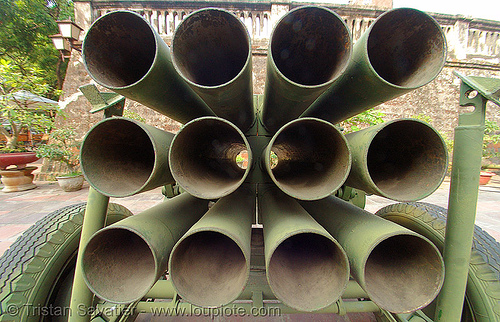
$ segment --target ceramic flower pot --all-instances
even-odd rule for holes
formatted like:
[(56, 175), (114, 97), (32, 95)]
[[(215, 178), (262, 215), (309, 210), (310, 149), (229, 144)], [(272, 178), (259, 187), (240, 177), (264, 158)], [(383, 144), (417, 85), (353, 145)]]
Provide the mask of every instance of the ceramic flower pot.
[(16, 192), (28, 190), (33, 189), (37, 187), (33, 182), (34, 175), (31, 173), (38, 168), (34, 166), (29, 166), (22, 169), (14, 169), (0, 170), (1, 182), (5, 185), (1, 192)]
[(69, 176), (62, 176), (56, 177), (56, 178), (61, 189), (67, 192), (77, 191), (81, 189), (83, 185), (84, 179), (83, 175), (79, 174), (81, 175)]
[(495, 173), (483, 171), (481, 171), (480, 176), (479, 186), (480, 185), (484, 185), (488, 184), (491, 179), (491, 177), (495, 176)]
[(0, 153), (0, 169), (5, 170), (8, 166), (12, 165), (16, 165), (18, 170), (26, 168), (26, 164), (33, 162), (39, 159), (39, 157), (37, 157), (35, 152), (19, 152), (17, 153)]

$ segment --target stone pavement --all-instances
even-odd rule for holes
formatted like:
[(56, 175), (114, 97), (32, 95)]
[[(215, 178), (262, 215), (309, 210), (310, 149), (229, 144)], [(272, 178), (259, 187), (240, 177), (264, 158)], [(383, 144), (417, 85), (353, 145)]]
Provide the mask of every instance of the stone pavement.
[[(89, 188), (88, 182), (84, 183), (83, 189), (75, 192), (65, 192), (61, 190), (56, 182), (35, 182), (37, 189), (18, 192), (4, 193), (0, 192), (0, 254), (2, 254), (17, 238), (25, 230), (47, 214), (70, 205), (86, 202)], [(157, 204), (163, 200), (160, 187), (151, 191), (134, 196), (119, 199), (115, 198), (111, 198), (110, 202), (118, 203), (126, 207), (132, 212), (136, 214)]]
[[(37, 221), (51, 212), (69, 205), (80, 203), (86, 201), (89, 187), (87, 182), (82, 190), (75, 192), (63, 192), (58, 186), (56, 182), (34, 182), (39, 186), (35, 189), (21, 192), (4, 193), (0, 192), (0, 255), (4, 252), (23, 232)], [(495, 176), (488, 185), (479, 187), (479, 197), (476, 224), (493, 236), (496, 240), (500, 242), (500, 176)], [(151, 191), (134, 196), (119, 199), (111, 197), (111, 202), (118, 203), (128, 208), (132, 213), (136, 214), (157, 204), (163, 199), (160, 187)], [(443, 207), (447, 207), (449, 187), (449, 179), (446, 179), (436, 192), (421, 201), (432, 203)], [(366, 210), (374, 212), (387, 205), (396, 202), (377, 196), (370, 196), (367, 200)]]

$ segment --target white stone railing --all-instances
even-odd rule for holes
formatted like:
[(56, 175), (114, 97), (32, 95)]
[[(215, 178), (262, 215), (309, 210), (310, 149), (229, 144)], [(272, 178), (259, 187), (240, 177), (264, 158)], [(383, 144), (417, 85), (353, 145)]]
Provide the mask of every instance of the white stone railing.
[[(175, 30), (182, 20), (189, 14), (195, 10), (189, 9), (179, 9), (163, 10), (126, 8), (128, 10), (136, 12), (145, 18), (155, 29), (161, 36), (172, 36)], [(239, 18), (245, 25), (252, 39), (269, 39), (271, 31), (270, 11), (240, 11), (228, 10)], [(115, 9), (104, 9), (96, 10), (95, 19), (109, 12), (116, 10), (122, 10), (125, 8)]]
[(468, 29), (467, 49), (467, 53), (471, 55), (478, 55), (486, 57), (493, 57), (495, 56), (500, 57), (500, 32), (495, 32), (487, 31), (476, 29)]
[[(448, 58), (453, 61), (485, 62), (491, 64), (500, 64), (500, 22), (494, 22), (456, 16), (437, 14), (436, 18), (440, 22), (447, 39), (449, 53)], [(252, 40), (268, 42), (273, 27), (282, 15), (291, 9), (288, 4), (269, 4), (269, 8), (265, 10), (242, 10), (232, 7), (226, 9), (238, 17), (246, 25)], [(137, 12), (147, 19), (161, 35), (167, 38), (171, 37), (179, 23), (196, 8), (155, 9), (146, 7), (137, 7), (137, 2), (133, 7), (107, 8), (93, 8), (93, 15), (94, 19), (110, 11), (127, 9)], [(351, 31), (355, 42), (366, 31), (377, 17), (365, 9), (358, 12), (354, 9), (347, 11), (339, 7), (339, 14)], [(127, 5), (125, 1), (120, 5)], [(331, 7), (335, 11), (336, 7)], [(252, 3), (247, 4), (251, 7)]]

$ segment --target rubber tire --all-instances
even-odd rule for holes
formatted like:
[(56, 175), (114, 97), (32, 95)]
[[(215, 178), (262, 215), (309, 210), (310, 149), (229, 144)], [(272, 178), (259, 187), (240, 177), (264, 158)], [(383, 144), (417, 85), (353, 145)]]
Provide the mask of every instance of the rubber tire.
[[(51, 321), (67, 319), (67, 313), (61, 311), (63, 307), (68, 307), (77, 252), (86, 203), (81, 203), (63, 208), (49, 214), (40, 220), (23, 233), (11, 246), (0, 259), (0, 321), (34, 321), (47, 320)], [(107, 225), (112, 224), (133, 214), (123, 206), (111, 203), (108, 207)], [(51, 312), (62, 316), (56, 317), (46, 315)]]
[[(471, 255), (471, 259), (466, 292), (466, 299), (462, 316), (462, 321), (481, 321), (489, 322), (500, 321), (500, 245), (494, 238), (477, 226), (475, 226), (474, 238)], [(432, 204), (415, 202), (392, 204), (379, 210), (376, 215), (399, 224), (430, 239), (442, 253), (443, 250), (447, 213), (446, 209)], [(433, 318), (432, 303), (429, 310), (423, 310), (429, 317)]]

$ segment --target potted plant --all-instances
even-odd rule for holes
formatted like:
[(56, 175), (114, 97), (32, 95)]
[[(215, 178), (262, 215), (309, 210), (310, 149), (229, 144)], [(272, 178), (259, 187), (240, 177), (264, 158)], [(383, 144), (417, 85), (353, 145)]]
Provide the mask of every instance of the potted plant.
[(21, 165), (17, 168), (24, 168), (27, 163), (32, 162), (38, 159), (35, 152), (29, 150), (25, 144), (18, 139), (24, 131), (27, 135), (27, 140), (32, 149), (34, 142), (32, 132), (45, 133), (53, 126), (55, 113), (59, 111), (57, 102), (41, 96), (46, 95), (50, 93), (57, 94), (40, 76), (40, 70), (35, 67), (24, 66), (22, 67), (4, 59), (0, 59), (0, 168), (4, 169), (11, 165)]
[(499, 168), (498, 163), (500, 155), (500, 128), (497, 123), (486, 119), (485, 125), (485, 129), (483, 141), (483, 155), (482, 170), (480, 176), (480, 185), (485, 185), (489, 182), (492, 177), (496, 175), (495, 173), (486, 170), (497, 168)]
[[(41, 78), (41, 72), (38, 68), (26, 65), (21, 66), (0, 58), (0, 172), (1, 180), (4, 185), (3, 192), (21, 191), (36, 188), (32, 181), (34, 177), (32, 173), (36, 168), (35, 166), (27, 166), (28, 163), (38, 160), (35, 152), (31, 151), (35, 143), (33, 131), (43, 134), (50, 129), (53, 124), (55, 114), (58, 110), (57, 102), (40, 96), (50, 94), (57, 95), (59, 91), (55, 91)], [(20, 140), (21, 135), (24, 139)]]
[(65, 191), (76, 191), (81, 189), (84, 181), (84, 179), (79, 169), (79, 152), (80, 142), (75, 139), (76, 133), (73, 128), (64, 128), (53, 130), (49, 135), (49, 144), (39, 146), (37, 150), (37, 156), (42, 157), (54, 162), (57, 162), (62, 165), (63, 173), (56, 178), (61, 188)]

